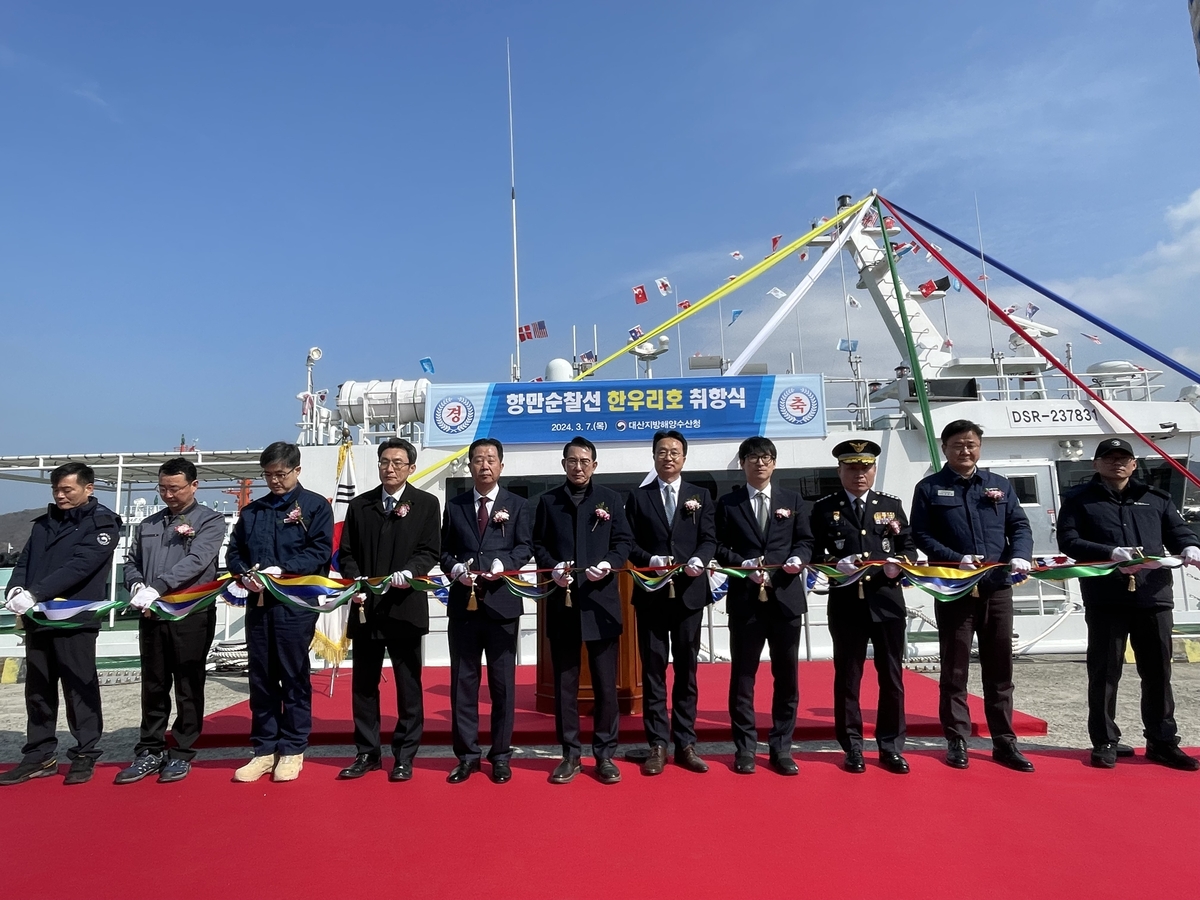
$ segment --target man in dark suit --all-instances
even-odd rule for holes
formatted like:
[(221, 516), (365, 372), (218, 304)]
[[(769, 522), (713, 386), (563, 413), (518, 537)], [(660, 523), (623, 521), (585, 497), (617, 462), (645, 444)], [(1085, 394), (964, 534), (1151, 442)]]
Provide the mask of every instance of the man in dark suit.
[(875, 732), (882, 767), (897, 774), (908, 774), (909, 766), (902, 754), (906, 732), (904, 712), (903, 664), (907, 619), (898, 561), (915, 557), (915, 548), (901, 500), (873, 489), (880, 446), (872, 441), (849, 440), (841, 442), (831, 451), (838, 460), (838, 474), (843, 488), (815, 502), (811, 518), (816, 558), (832, 563), (844, 574), (853, 574), (868, 560), (887, 560), (881, 570), (875, 568), (852, 585), (830, 587), (827, 610), (834, 657), (834, 712), (836, 737), (845, 753), (844, 767), (851, 773), (864, 773), (862, 718), (859, 696), (868, 643), (874, 646), (874, 662), (879, 684), (879, 704)]
[(723, 566), (747, 569), (747, 577), (730, 579), (726, 602), (729, 625), (732, 667), (729, 694), (729, 706), (735, 752), (735, 770), (740, 774), (754, 773), (757, 732), (754, 707), (754, 687), (764, 643), (769, 646), (773, 679), (772, 724), (769, 734), (770, 765), (782, 775), (799, 774), (791, 750), (798, 704), (798, 652), (803, 614), (807, 610), (803, 567), (811, 558), (813, 542), (806, 505), (799, 494), (771, 483), (777, 455), (774, 443), (765, 437), (751, 437), (740, 443), (739, 460), (747, 482), (719, 499), (716, 507), (717, 559)]
[(503, 468), (503, 445), (494, 438), (479, 438), (470, 445), (468, 456), (473, 488), (446, 502), (441, 541), (441, 568), (451, 579), (448, 608), (448, 636), (451, 664), (452, 745), (459, 761), (446, 780), (459, 784), (481, 768), (478, 701), (482, 656), (486, 654), (491, 711), (491, 745), (488, 756), (496, 784), (511, 780), (511, 742), (515, 709), (515, 670), (519, 620), (523, 610), (523, 599), (512, 593), (497, 573), (521, 569), (532, 557), (532, 511), (524, 499), (500, 487), (498, 480)]
[[(628, 557), (635, 566), (666, 569), (678, 561), (684, 563), (683, 571), (675, 573), (668, 584), (653, 591), (644, 590), (636, 581), (633, 600), (636, 611), (638, 643), (643, 669), (643, 722), (651, 754), (641, 768), (645, 775), (659, 775), (666, 765), (668, 740), (673, 732), (676, 763), (695, 772), (707, 772), (708, 766), (696, 753), (697, 664), (704, 607), (712, 600), (705, 567), (716, 551), (715, 508), (708, 490), (682, 480), (681, 471), (686, 460), (687, 440), (679, 431), (656, 432), (652, 443), (656, 478), (631, 493), (625, 510), (634, 538)], [(670, 724), (668, 728), (666, 683), (668, 659), (673, 656), (674, 675)]]
[(617, 783), (622, 775), (612, 759), (618, 743), (619, 713), (616, 692), (619, 637), (622, 632), (621, 603), (615, 571), (626, 562), (632, 541), (619, 493), (591, 482), (596, 466), (596, 448), (588, 439), (577, 436), (564, 446), (563, 459), (566, 483), (540, 496), (533, 529), (534, 554), (538, 568), (552, 570), (556, 587), (546, 601), (546, 622), (555, 679), (555, 711), (557, 735), (563, 749), (563, 759), (550, 776), (551, 783), (568, 783), (581, 771), (578, 696), (581, 643), (586, 643), (595, 699), (593, 748), (598, 779), (605, 784)]
[(385, 650), (391, 660), (397, 695), (398, 719), (392, 741), (394, 764), (388, 778), (392, 781), (406, 781), (412, 778), (412, 765), (423, 731), (423, 704), (421, 674), (421, 642), (429, 627), (427, 592), (413, 589), (409, 581), (426, 575), (437, 563), (440, 545), (438, 500), (433, 495), (406, 484), (418, 460), (416, 449), (408, 440), (391, 437), (378, 445), (380, 486), (354, 498), (348, 506), (339, 549), (339, 567), (344, 578), (390, 576), (390, 588), (382, 594), (358, 594), (347, 624), (353, 652), (352, 703), (357, 754), (354, 762), (339, 773), (341, 779), (355, 779), (381, 768), (380, 719), (380, 681)]
[(319, 614), (285, 604), (267, 593), (259, 575), (327, 575), (333, 544), (333, 512), (326, 498), (300, 486), (301, 456), (298, 445), (275, 441), (262, 452), (259, 462), (269, 491), (243, 508), (227, 546), (225, 563), (230, 573), (239, 577), (242, 593), (248, 592), (245, 621), (249, 661), (252, 760), (234, 772), (234, 781), (253, 782), (270, 772), (274, 781), (292, 781), (299, 777), (311, 728), (311, 687), (309, 650)]

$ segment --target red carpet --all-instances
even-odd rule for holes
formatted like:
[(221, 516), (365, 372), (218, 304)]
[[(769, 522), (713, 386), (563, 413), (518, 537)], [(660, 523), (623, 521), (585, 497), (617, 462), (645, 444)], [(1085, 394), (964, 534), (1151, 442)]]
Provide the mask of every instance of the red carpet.
[(348, 784), (334, 779), (340, 760), (309, 760), (298, 783), (232, 784), (230, 762), (202, 762), (185, 782), (168, 786), (148, 781), (119, 788), (110, 783), (119, 767), (103, 764), (88, 785), (66, 788), (58, 777), (1, 789), (10, 854), (0, 876), (0, 895), (45, 898), (359, 898), (621, 898), (637, 896), (705, 898), (1057, 898), (1195, 897), (1194, 855), (1200, 832), (1194, 805), (1200, 774), (1174, 772), (1139, 760), (1123, 761), (1114, 772), (1090, 769), (1082, 752), (1033, 753), (1037, 774), (1011, 773), (975, 752), (968, 772), (951, 771), (936, 754), (910, 753), (913, 771), (907, 778), (890, 775), (872, 764), (865, 776), (843, 773), (839, 753), (800, 754), (801, 776), (785, 779), (763, 768), (753, 777), (734, 775), (722, 759), (704, 776), (671, 767), (653, 780), (620, 762), (624, 783), (606, 788), (591, 778), (591, 766), (570, 786), (551, 786), (545, 780), (554, 761), (517, 761), (514, 781), (501, 787), (478, 775), (459, 787), (443, 782), (453, 759), (417, 760), (415, 779), (390, 785), (382, 772)]
[[(834, 740), (832, 700), (833, 663), (825, 662), (800, 663), (800, 707), (795, 735), (797, 740)], [(339, 674), (332, 699), (328, 695), (330, 674), (324, 672), (314, 675), (314, 721), (311, 744), (352, 744), (350, 671)], [(703, 742), (731, 740), (727, 708), (729, 664), (706, 664), (699, 667), (698, 738)], [(555, 744), (554, 716), (535, 711), (535, 666), (518, 667), (514, 745), (523, 746)], [(907, 733), (914, 737), (939, 737), (943, 734), (938, 718), (938, 685), (935, 678), (905, 671)], [(433, 667), (424, 669), (425, 719), (424, 744), (450, 745), (451, 733), (448, 667)], [(247, 701), (207, 716), (198, 747), (248, 746), (249, 716)], [(764, 737), (770, 726), (771, 677), (768, 663), (762, 663), (755, 687), (759, 730)], [(862, 685), (861, 701), (867, 737), (872, 736), (878, 692), (873, 670), (869, 667)], [(395, 685), (386, 682), (382, 687), (383, 733), (389, 736), (395, 725)], [(1016, 711), (1013, 725), (1018, 736), (1046, 734), (1045, 721)], [(639, 742), (645, 738), (640, 716), (624, 716), (621, 722), (620, 741)], [(974, 734), (987, 734), (981, 699), (972, 695), (970, 703)], [(485, 745), (489, 741), (487, 689), (481, 691), (481, 739)], [(590, 718), (584, 717), (584, 733), (590, 735)]]

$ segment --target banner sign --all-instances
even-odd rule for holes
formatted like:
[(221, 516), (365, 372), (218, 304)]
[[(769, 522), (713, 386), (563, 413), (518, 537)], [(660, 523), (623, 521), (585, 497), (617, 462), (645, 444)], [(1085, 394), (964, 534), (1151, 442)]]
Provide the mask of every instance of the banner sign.
[(431, 384), (426, 392), (424, 445), (432, 447), (463, 447), (478, 437), (493, 437), (507, 444), (563, 444), (578, 434), (594, 442), (647, 441), (657, 430), (676, 429), (691, 439), (739, 439), (760, 434), (771, 438), (822, 437), (827, 433), (822, 377), (818, 375), (712, 377), (708, 378), (445, 385)]

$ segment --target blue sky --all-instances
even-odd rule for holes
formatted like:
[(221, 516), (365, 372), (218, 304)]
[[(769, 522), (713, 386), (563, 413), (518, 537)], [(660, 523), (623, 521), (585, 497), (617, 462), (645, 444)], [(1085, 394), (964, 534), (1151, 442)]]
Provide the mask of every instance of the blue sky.
[[(13, 0), (0, 8), (0, 289), (5, 316), (0, 345), (5, 384), (0, 454), (166, 449), (184, 432), (206, 449), (240, 448), (293, 437), (306, 348), (321, 345), (318, 383), (419, 376), (419, 357), (433, 356), (439, 381), (504, 380), (513, 344), (505, 39), (512, 41), (523, 321), (545, 319), (552, 339), (524, 345), (525, 378), (569, 350), (570, 325), (599, 326), (601, 351), (616, 349), (632, 324), (649, 327), (673, 312), (673, 299), (634, 309), (630, 287), (666, 275), (695, 300), (738, 271), (730, 250), (758, 260), (774, 234), (796, 237), (843, 192), (859, 197), (873, 187), (954, 232), (973, 238), (977, 194), (988, 251), (1195, 366), (1200, 364), (1193, 310), (1200, 262), (1200, 85), (1184, 0), (976, 3), (409, 3), (42, 4)], [(805, 315), (806, 369), (845, 369), (830, 348), (843, 329), (840, 283), (815, 290)], [(799, 262), (781, 267), (726, 303), (748, 311), (725, 335), (731, 356), (771, 313), (762, 293), (774, 283), (789, 290), (804, 273)], [(888, 373), (898, 357), (866, 305), (851, 323), (878, 371)], [(1130, 355), (1116, 340), (1081, 348), (1080, 325), (1043, 302), (1039, 318), (1060, 326), (1084, 361)], [(956, 347), (987, 346), (983, 315), (961, 294), (949, 314)], [(684, 325), (685, 352), (718, 352), (716, 314)], [(767, 346), (760, 358), (783, 372), (795, 329)], [(992, 289), (1022, 305), (1029, 296), (997, 278)]]

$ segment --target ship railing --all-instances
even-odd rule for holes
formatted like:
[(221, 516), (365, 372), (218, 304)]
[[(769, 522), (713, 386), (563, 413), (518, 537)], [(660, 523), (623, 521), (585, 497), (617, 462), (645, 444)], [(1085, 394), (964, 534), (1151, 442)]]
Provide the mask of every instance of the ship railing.
[[(996, 377), (978, 377), (978, 400), (1065, 400), (1082, 401), (1088, 398), (1066, 375), (1056, 372), (1035, 373), (1031, 372)], [(1163, 371), (1142, 368), (1130, 363), (1127, 370), (1095, 373), (1076, 373), (1079, 378), (1105, 400), (1146, 402), (1154, 399), (1154, 395), (1165, 386), (1154, 382), (1163, 375)]]

